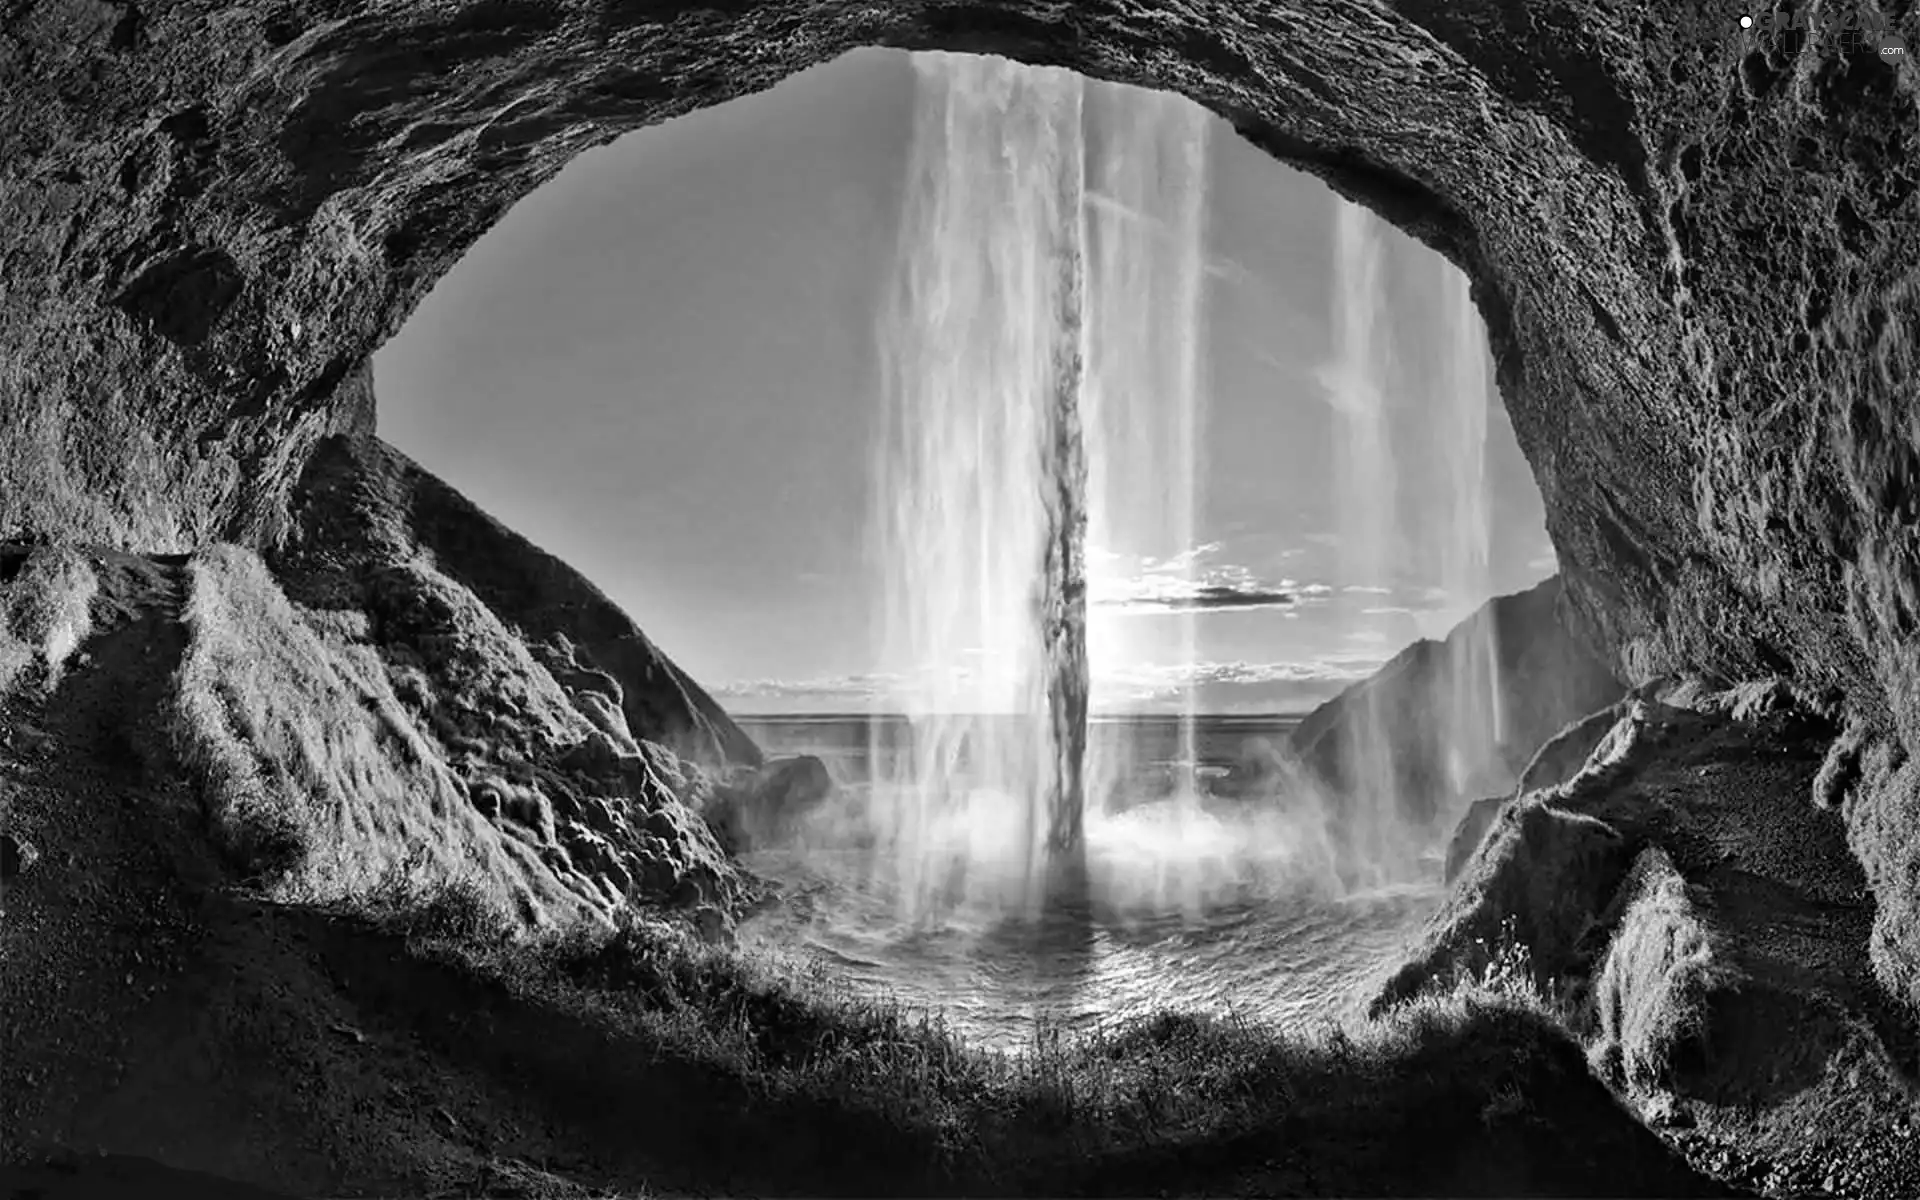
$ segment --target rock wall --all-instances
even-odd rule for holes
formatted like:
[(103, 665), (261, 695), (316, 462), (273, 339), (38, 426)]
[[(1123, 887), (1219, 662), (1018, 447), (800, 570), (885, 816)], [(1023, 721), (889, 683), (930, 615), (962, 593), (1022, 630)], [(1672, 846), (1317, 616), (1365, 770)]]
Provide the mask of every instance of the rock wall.
[(487, 0), (462, 5), (310, 3), (123, 5), (98, 0), (13, 0), (1, 40), (0, 339), (8, 366), (2, 521), (173, 549), (219, 535), (271, 541), (284, 529), (285, 498), (316, 440), (364, 418), (342, 387), (444, 269), (507, 206), (592, 143), (748, 91), (864, 42), (990, 50), (1193, 95), (1281, 157), (1317, 172), (1455, 258), (1474, 275), (1516, 429), (1547, 497), (1552, 532), (1576, 594), (1636, 678), (1678, 661), (1739, 673), (1786, 664), (1830, 682), (1887, 685), (1904, 706), (1916, 600), (1907, 569), (1913, 443), (1900, 407), (1911, 379), (1914, 276), (1913, 71), (1827, 28), (1810, 35), (1742, 32), (1717, 2), (1602, 11), (1584, 3), (1491, 4), (1262, 3), (1219, 10), (1184, 3), (734, 4), (707, 8)]
[[(1743, 29), (1719, 0), (1630, 5), (1482, 0), (1266, 0), (1233, 6), (1177, 0), (968, 0), (946, 3), (739, 0), (708, 6), (519, 0), (369, 3), (364, 0), (6, 0), (0, 52), (0, 535), (52, 533), (162, 552), (227, 537), (271, 549), (289, 533), (288, 501), (323, 438), (368, 430), (367, 356), (489, 223), (578, 152), (637, 128), (748, 92), (862, 44), (987, 51), (1186, 94), (1228, 119), (1245, 136), (1421, 237), (1468, 271), (1490, 329), (1501, 391), (1543, 494), (1570, 597), (1630, 683), (1681, 668), (1735, 678), (1782, 672), (1808, 688), (1844, 688), (1861, 721), (1920, 738), (1919, 433), (1910, 419), (1920, 312), (1920, 172), (1913, 167), (1916, 65), (1860, 37), (1861, 2), (1775, 5), (1810, 18), (1809, 30)], [(1910, 4), (1890, 14), (1920, 44)]]
[(448, 485), (375, 437), (364, 436), (327, 438), (310, 458), (291, 500), (292, 529), (273, 558), (275, 569), (346, 607), (367, 608), (364, 596), (337, 594), (378, 579), (381, 573), (421, 559), (465, 590), (525, 642), (530, 654), (614, 746), (626, 747), (638, 736), (706, 767), (759, 766), (761, 751), (708, 694), (646, 637), (619, 608), (584, 577), (497, 522)]

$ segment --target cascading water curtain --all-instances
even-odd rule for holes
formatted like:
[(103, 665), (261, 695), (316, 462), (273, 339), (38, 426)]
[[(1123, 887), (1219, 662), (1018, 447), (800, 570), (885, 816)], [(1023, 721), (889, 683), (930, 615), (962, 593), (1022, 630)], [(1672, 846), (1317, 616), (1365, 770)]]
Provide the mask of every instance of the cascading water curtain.
[[(1147, 663), (1179, 683), (1177, 757), (1190, 766), (1177, 795), (1193, 796), (1198, 693), (1189, 680), (1199, 655), (1196, 550), (1202, 478), (1204, 279), (1209, 117), (1191, 101), (1165, 94), (1114, 95), (1112, 101), (1125, 104), (1125, 119), (1097, 120), (1089, 200), (1090, 270), (1087, 410), (1090, 548), (1109, 572), (1148, 577), (1164, 592), (1165, 607), (1146, 615), (1096, 607), (1088, 633), (1095, 680)], [(1094, 742), (1089, 758), (1089, 795), (1096, 804), (1137, 785), (1130, 728)]]
[[(1451, 502), (1442, 581), (1452, 609), (1464, 618), (1491, 597), (1490, 518), (1486, 457), (1490, 394), (1486, 335), (1465, 275), (1445, 260), (1438, 260), (1442, 289), (1441, 316), (1447, 366), (1440, 374), (1445, 389), (1439, 400), (1443, 452), (1451, 468)], [(1505, 736), (1498, 675), (1498, 650), (1491, 621), (1480, 620), (1464, 629), (1451, 657), (1451, 694), (1446, 705), (1450, 784), (1459, 799), (1473, 800), (1503, 784), (1499, 750)]]
[[(1381, 320), (1385, 305), (1382, 232), (1375, 218), (1355, 204), (1336, 200), (1333, 362), (1327, 381), (1335, 415), (1335, 504), (1338, 511), (1340, 582), (1363, 596), (1382, 595), (1394, 582), (1394, 542), (1398, 519), (1397, 475), (1388, 422), (1391, 352)], [(1344, 875), (1352, 886), (1387, 883), (1398, 874), (1405, 855), (1397, 777), (1376, 688), (1362, 691), (1360, 720), (1347, 722), (1344, 756), (1350, 770), (1334, 819), (1336, 838), (1349, 852)]]
[(893, 756), (876, 755), (875, 805), (906, 920), (921, 922), (965, 901), (1029, 911), (1042, 901), (1049, 863), (1077, 854), (1086, 717), (1084, 448), (1079, 409), (1084, 357), (1083, 82), (1071, 73), (964, 55), (916, 55), (916, 117), (894, 299), (879, 328), (887, 409), (875, 469), (876, 549), (883, 580), (882, 620), (887, 660), (907, 680), (894, 699), (912, 723), (906, 746)]

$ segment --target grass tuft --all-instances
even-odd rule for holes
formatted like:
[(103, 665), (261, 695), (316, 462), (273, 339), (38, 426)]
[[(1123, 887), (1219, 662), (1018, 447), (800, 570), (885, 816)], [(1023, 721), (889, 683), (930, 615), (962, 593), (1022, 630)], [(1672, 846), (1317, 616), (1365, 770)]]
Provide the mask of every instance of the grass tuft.
[[(1630, 844), (1614, 827), (1594, 817), (1557, 807), (1552, 790), (1530, 793), (1507, 804), (1430, 924), (1418, 948), (1384, 986), (1370, 1009), (1378, 1017), (1429, 988), (1446, 988), (1463, 979), (1498, 977), (1524, 966), (1535, 988), (1556, 999), (1587, 966), (1586, 942), (1630, 866)], [(1524, 964), (1501, 957), (1514, 945), (1527, 948)]]
[(1920, 759), (1909, 758), (1897, 737), (1876, 738), (1858, 753), (1858, 779), (1843, 797), (1842, 808), (1850, 848), (1859, 861), (1877, 902), (1870, 949), (1875, 970), (1885, 988), (1905, 1001), (1911, 1012), (1920, 1013), (1920, 885), (1920, 806), (1912, 801), (1920, 786)]
[(1735, 978), (1695, 907), (1689, 888), (1665, 852), (1651, 847), (1639, 855), (1622, 890), (1620, 919), (1594, 986), (1594, 1018), (1598, 1028), (1591, 1055), (1596, 1071), (1611, 1083), (1641, 1090), (1668, 1089), (1703, 1062), (1708, 1003), (1714, 991)]
[(35, 663), (43, 669), (46, 687), (55, 687), (69, 658), (92, 631), (91, 606), (98, 589), (98, 579), (87, 556), (65, 546), (39, 546), (30, 551), (11, 580), (0, 586), (0, 697), (18, 689)]

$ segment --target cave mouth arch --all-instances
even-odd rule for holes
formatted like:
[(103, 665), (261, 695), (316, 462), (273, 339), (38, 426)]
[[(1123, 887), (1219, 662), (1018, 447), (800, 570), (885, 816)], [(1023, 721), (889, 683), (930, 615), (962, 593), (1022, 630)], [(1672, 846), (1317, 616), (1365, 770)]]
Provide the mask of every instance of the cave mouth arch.
[[(1915, 998), (1912, 772), (1885, 734), (1920, 747), (1920, 557), (1909, 499), (1920, 462), (1910, 415), (1920, 363), (1920, 181), (1914, 177), (1914, 65), (1882, 58), (1836, 21), (1785, 40), (1743, 31), (1720, 0), (1680, 0), (1654, 14), (1578, 0), (1192, 5), (1176, 0), (992, 0), (931, 4), (721, 0), (702, 6), (597, 0), (366, 4), (361, 0), (147, 6), (27, 0), (10, 5), (0, 55), (0, 448), (0, 532), (172, 552), (223, 540), (282, 547), (323, 489), (378, 484), (421, 510), (434, 482), (325, 453), (347, 442), (377, 454), (368, 359), (477, 236), (575, 154), (636, 128), (756, 90), (862, 45), (982, 52), (1184, 95), (1231, 121), (1244, 136), (1434, 246), (1468, 272), (1493, 342), (1504, 404), (1541, 491), (1572, 606), (1630, 683), (1684, 670), (1730, 681), (1774, 675), (1838, 696), (1861, 731), (1838, 775), (1871, 779), (1848, 809), (1876, 898), (1875, 968)], [(649, 647), (555, 563), (541, 560), (536, 582), (489, 577), (473, 586), (509, 622), (565, 604), (564, 622), (618, 672), (654, 670)], [(509, 536), (481, 523), (433, 529), (435, 550), (477, 579)], [(316, 531), (341, 542), (385, 530), (344, 524)], [(657, 728), (648, 699), (628, 696), (631, 722)]]
[[(736, 717), (861, 710), (884, 699), (859, 689), (903, 668), (878, 659), (884, 588), (871, 563), (880, 464), (871, 461), (884, 408), (876, 322), (897, 273), (912, 150), (946, 86), (923, 96), (908, 52), (854, 52), (760, 94), (633, 133), (572, 163), (482, 236), (374, 358), (382, 438), (599, 584)], [(1189, 343), (1178, 332), (1093, 353), (1095, 374), (1132, 380), (1114, 398), (1168, 396), (1167, 442), (1197, 439), (1191, 454), (1169, 456), (1109, 430), (1089, 450), (1126, 494), (1097, 493), (1113, 563), (1093, 585), (1109, 606), (1155, 579), (1148, 562), (1190, 554), (1187, 585), (1221, 588), (1194, 661), (1255, 664), (1273, 677), (1210, 686), (1205, 712), (1308, 709), (1414, 640), (1440, 636), (1493, 596), (1526, 590), (1553, 570), (1538, 494), (1483, 370), (1485, 331), (1446, 260), (1243, 141), (1197, 105), (1127, 87), (1090, 84), (1083, 124), (1089, 171), (1102, 178), (1153, 150), (1125, 133), (1158, 114), (1173, 137), (1195, 136), (1191, 252), (1178, 235), (1112, 241), (1124, 228), (1090, 207), (1088, 219), (1140, 274), (1169, 287), (1192, 264), (1195, 309), (1121, 303), (1126, 329), (1190, 329), (1198, 377), (1189, 403), (1173, 366)], [(1329, 390), (1339, 312), (1358, 302), (1379, 329), (1363, 354), (1381, 388), (1380, 443), (1363, 462)], [(1098, 638), (1110, 660), (1122, 643), (1173, 670), (1171, 631), (1196, 618), (1133, 620), (1101, 614)], [(1350, 215), (1383, 276), (1354, 301), (1336, 302), (1344, 267), (1331, 235)], [(1129, 185), (1110, 178), (1089, 188), (1135, 190), (1119, 207), (1144, 213), (1184, 177), (1155, 171)], [(1099, 709), (1156, 701), (1137, 662), (1126, 695), (1096, 702)], [(1176, 534), (1171, 513), (1188, 503), (1208, 510), (1203, 527)], [(1261, 587), (1308, 591), (1239, 615)], [(1282, 683), (1274, 657), (1315, 674)], [(944, 240), (922, 228), (914, 245)]]
[[(1762, 45), (1711, 4), (1687, 4), (1660, 23), (1564, 1), (1543, 6), (1283, 3), (1221, 11), (1168, 3), (853, 5), (770, 2), (678, 7), (507, 0), (368, 8), (336, 0), (263, 12), (183, 6), (132, 21), (73, 21), (63, 4), (32, 4), (8, 30), (6, 297), (0, 323), (8, 370), (0, 469), (23, 484), (0, 497), (0, 531), (36, 531), (169, 551), (220, 540), (281, 544), (304, 467), (326, 437), (371, 430), (368, 357), (482, 231), (578, 152), (635, 128), (737, 96), (863, 45), (982, 52), (1187, 96), (1230, 121), (1241, 134), (1435, 247), (1468, 273), (1493, 343), (1503, 401), (1541, 489), (1574, 609), (1632, 679), (1685, 667), (1738, 678), (1790, 667), (1920, 731), (1920, 702), (1907, 686), (1907, 567), (1886, 491), (1913, 459), (1897, 419), (1914, 364), (1904, 344), (1917, 191), (1901, 166), (1910, 134), (1912, 78), (1828, 29), (1790, 46)], [(1851, 397), (1843, 412), (1812, 405), (1784, 416), (1743, 398), (1756, 389)], [(1746, 90), (1738, 64), (1757, 51), (1792, 66), (1791, 86)], [(1728, 228), (1767, 228), (1771, 241), (1728, 239)], [(1831, 571), (1832, 554), (1859, 559), (1858, 573)]]
[[(1521, 383), (1521, 342), (1510, 316), (1516, 262), (1541, 257), (1544, 245), (1506, 245), (1500, 218), (1517, 203), (1502, 182), (1542, 173), (1546, 160), (1577, 156), (1577, 139), (1503, 97), (1446, 39), (1462, 40), (1450, 22), (1299, 11), (1223, 22), (1174, 8), (1139, 17), (1116, 4), (1047, 15), (1018, 4), (796, 14), (780, 4), (654, 12), (489, 1), (451, 11), (285, 15), (228, 32), (238, 61), (189, 101), (159, 96), (119, 131), (64, 130), (101, 162), (65, 169), (115, 219), (74, 229), (43, 289), (94, 296), (116, 313), (104, 345), (88, 346), (21, 313), (28, 388), (166, 395), (174, 419), (158, 430), (129, 413), (44, 414), (35, 445), (83, 440), (103, 453), (66, 456), (57, 494), (12, 501), (8, 524), (85, 528), (119, 542), (179, 545), (216, 538), (275, 540), (297, 465), (318, 436), (367, 426), (371, 396), (357, 375), (429, 288), (504, 211), (580, 151), (642, 126), (754, 90), (862, 45), (983, 52), (1190, 96), (1277, 157), (1318, 176), (1455, 260), (1474, 281), (1507, 392)], [(166, 68), (204, 31), (188, 21), (150, 20), (131, 49), (99, 48), (102, 78)], [(1632, 208), (1627, 188), (1603, 165), (1590, 181), (1618, 216)], [(39, 80), (51, 93), (73, 75), (48, 61)], [(1545, 440), (1522, 429), (1522, 445), (1537, 459)]]

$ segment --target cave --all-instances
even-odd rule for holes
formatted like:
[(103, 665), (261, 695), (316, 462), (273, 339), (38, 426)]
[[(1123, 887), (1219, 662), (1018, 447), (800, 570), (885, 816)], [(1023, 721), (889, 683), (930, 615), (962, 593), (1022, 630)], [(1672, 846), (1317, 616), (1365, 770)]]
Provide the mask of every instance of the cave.
[[(1656, 1082), (1684, 1098), (1722, 1043), (1661, 1025), (1662, 996), (1716, 1013), (1738, 980), (1646, 948), (1740, 923), (1690, 893), (1717, 867), (1623, 796), (1653, 763), (1706, 777), (1772, 763), (1795, 795), (1729, 792), (1748, 825), (1794, 829), (1848, 915), (1847, 994), (1784, 1007), (1813, 1029), (1870, 1028), (1902, 1058), (1920, 988), (1920, 836), (1909, 751), (1920, 736), (1912, 400), (1920, 325), (1913, 64), (1896, 36), (1835, 18), (1748, 23), (1705, 3), (1650, 13), (1572, 4), (1269, 4), (1227, 13), (1171, 3), (861, 5), (357, 4), (344, 0), (233, 6), (19, 0), (5, 17), (0, 293), (0, 540), (93, 549), (8, 564), (36, 586), (187, 599), (175, 623), (130, 618), (89, 646), (81, 666), (176, 658), (178, 687), (216, 676), (307, 688), (294, 699), (366, 691), (336, 722), (419, 801), (403, 815), (338, 815), (336, 863), (312, 878), (313, 899), (333, 901), (372, 885), (346, 852), (371, 821), (427, 822), (461, 806), (556, 838), (541, 788), (567, 793), (565, 864), (709, 913), (750, 902), (718, 850), (671, 795), (698, 772), (761, 767), (761, 750), (603, 594), (379, 442), (370, 358), (487, 228), (584, 150), (869, 46), (988, 54), (1190, 97), (1257, 146), (1426, 243), (1470, 278), (1514, 434), (1539, 486), (1561, 575), (1556, 619), (1634, 692), (1616, 722), (1548, 742), (1584, 768), (1540, 780), (1588, 798), (1574, 815), (1527, 794), (1489, 814), (1473, 896), (1443, 913), (1432, 942), (1382, 996), (1385, 1009), (1517, 919), (1543, 974), (1582, 961), (1599, 1078)], [(208, 787), (336, 789), (360, 778), (288, 704), (223, 685), (190, 712), (228, 732), (183, 754)], [(267, 1125), (235, 1149), (215, 1146), (224, 1098), (136, 1134), (111, 1102), (65, 1118), (70, 1140), (265, 1182), (339, 1180), (326, 1151), (283, 1170)], [(89, 682), (84, 670), (65, 685), (103, 717), (71, 726), (121, 783), (154, 787), (180, 746), (136, 732), (150, 691)], [(556, 1078), (560, 1043), (594, 1056), (584, 1024), (545, 1047), (531, 1004), (424, 961), (375, 976), (390, 992), (450, 995), (521, 1031), (511, 1070)], [(1880, 1189), (1920, 1177), (1908, 1117), (1884, 1115), (1872, 1159), (1823, 1175), (1825, 1147), (1759, 1139), (1775, 1171), (1744, 1186)], [(480, 862), (524, 917), (583, 903), (532, 850), (470, 830), (385, 871)], [(35, 894), (74, 854), (26, 855), (9, 834), (7, 867), (36, 930), (74, 929), (115, 910)], [(227, 972), (292, 956), (295, 935), (215, 914), (231, 935), (198, 952)], [(217, 870), (171, 834), (133, 839), (121, 870), (145, 879)], [(1556, 1042), (1484, 1103), (1589, 1077), (1578, 1052)], [(10, 1094), (62, 1076), (94, 1042), (73, 1037), (17, 1058)], [(215, 828), (226, 852), (265, 870), (298, 839), (285, 827)], [(39, 939), (23, 975), (119, 979), (119, 961), (75, 964), (69, 939)], [(1571, 911), (1538, 899), (1562, 878), (1618, 931), (1598, 966)], [(510, 641), (510, 671), (457, 711), (430, 695)], [(320, 927), (296, 935), (336, 972), (367, 971), (369, 944)], [(888, 1191), (886, 1165), (849, 1185), (787, 1146), (791, 1178)], [(1548, 1175), (1439, 1175), (1464, 1187), (1527, 1190)], [(439, 904), (408, 935), (439, 936), (477, 918)], [(427, 728), (467, 762), (458, 778), (420, 749)], [(1714, 1031), (1759, 1055), (1767, 1035), (1727, 1018)], [(566, 1110), (590, 1126), (613, 1093), (587, 1089)], [(17, 718), (8, 745), (35, 754), (46, 722)], [(654, 799), (629, 817), (602, 802), (619, 790)], [(234, 731), (292, 730), (264, 755)], [(347, 1008), (326, 1007), (346, 1043), (365, 1043)], [(316, 1079), (344, 1052), (303, 1042)], [(586, 953), (571, 965), (581, 979), (614, 968)], [(1786, 878), (1795, 856), (1750, 848)], [(165, 1070), (149, 1063), (141, 1086), (164, 1096)], [(46, 638), (80, 617), (36, 614)], [(664, 866), (645, 846), (696, 846)], [(366, 646), (420, 647), (379, 665)], [(1709, 805), (1693, 817), (1732, 839)]]

